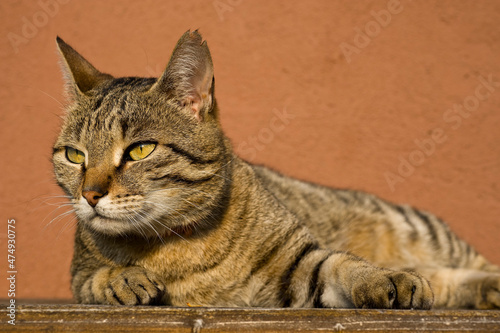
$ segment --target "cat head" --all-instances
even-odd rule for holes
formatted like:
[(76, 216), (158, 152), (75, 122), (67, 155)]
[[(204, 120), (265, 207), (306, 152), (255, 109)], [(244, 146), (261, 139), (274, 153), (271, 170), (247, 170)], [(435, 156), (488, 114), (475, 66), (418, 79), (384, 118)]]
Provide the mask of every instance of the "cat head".
[(60, 134), (54, 146), (53, 163), (57, 182), (71, 199), (80, 225), (95, 232), (110, 235), (124, 235), (135, 234), (147, 237), (160, 237), (194, 227), (200, 227), (200, 222), (208, 222), (225, 194), (229, 177), (230, 149), (219, 124), (217, 104), (214, 95), (214, 78), (212, 61), (208, 47), (198, 32), (187, 31), (179, 40), (164, 72), (158, 79), (133, 77), (115, 78), (99, 71), (71, 47), (58, 37), (57, 42), (70, 101)]

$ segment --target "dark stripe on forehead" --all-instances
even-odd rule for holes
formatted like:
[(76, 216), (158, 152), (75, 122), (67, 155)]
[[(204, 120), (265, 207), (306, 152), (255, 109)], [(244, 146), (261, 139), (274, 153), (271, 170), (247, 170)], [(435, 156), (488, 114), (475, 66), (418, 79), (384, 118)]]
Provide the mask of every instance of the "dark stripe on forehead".
[[(128, 98), (128, 94), (125, 90), (120, 96), (117, 96), (118, 100), (116, 102), (112, 102), (109, 108), (110, 109), (105, 117), (106, 117), (107, 130), (111, 131), (114, 123), (118, 121), (122, 128), (124, 134), (123, 127), (124, 121), (122, 120), (122, 116), (126, 107)], [(125, 135), (122, 136), (125, 137)]]
[(128, 131), (128, 121), (122, 119), (120, 120), (121, 124), (122, 134), (122, 138), (125, 139), (127, 131)]
[[(114, 118), (116, 118), (119, 114), (120, 110), (116, 110), (116, 106), (122, 98), (120, 95), (109, 94), (108, 96), (105, 96), (95, 104), (101, 106), (92, 110), (89, 121), (88, 128), (90, 131), (97, 129), (110, 131), (114, 122)], [(121, 91), (120, 94), (124, 94)]]
[(109, 84), (104, 87), (96, 92), (96, 95), (104, 97), (114, 90), (117, 90), (124, 87), (131, 88), (144, 87), (151, 84), (155, 81), (148, 78), (130, 77), (123, 77), (121, 78), (117, 78), (109, 82)]
[[(121, 117), (126, 107), (128, 98), (128, 92), (133, 91), (144, 91), (150, 88), (156, 80), (155, 78), (125, 77), (115, 79), (109, 82), (102, 88), (93, 91), (93, 105), (88, 107), (86, 114), (75, 128), (78, 132), (77, 136), (79, 141), (82, 139), (82, 134), (88, 137), (88, 135), (96, 130), (111, 130), (115, 121)], [(124, 133), (128, 128), (123, 121), (120, 124)]]
[(120, 94), (126, 91), (137, 90), (145, 90), (151, 86), (157, 80), (153, 78), (127, 77), (114, 79), (107, 85), (99, 90), (95, 91), (95, 98), (97, 98), (96, 104), (101, 104), (104, 99), (108, 96), (113, 93), (118, 93)]
[(82, 132), (85, 125), (85, 122), (86, 118), (81, 116), (76, 118), (78, 119), (77, 120), (72, 129), (75, 141), (78, 142), (82, 141), (81, 140)]

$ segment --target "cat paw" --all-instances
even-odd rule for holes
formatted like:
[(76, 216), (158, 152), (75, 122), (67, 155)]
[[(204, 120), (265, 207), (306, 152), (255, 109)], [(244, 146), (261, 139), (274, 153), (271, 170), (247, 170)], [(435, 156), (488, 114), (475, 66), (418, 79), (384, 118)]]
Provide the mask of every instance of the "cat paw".
[(95, 302), (99, 304), (118, 305), (148, 305), (159, 304), (165, 293), (165, 286), (156, 275), (140, 267), (128, 267), (124, 268), (106, 269), (97, 272), (93, 279), (91, 291)]
[(412, 272), (396, 271), (392, 271), (380, 269), (376, 271), (367, 278), (355, 283), (353, 287), (352, 298), (355, 306), (359, 308), (408, 309), (430, 309), (433, 303), (433, 294), (429, 282), (420, 276)]
[(500, 309), (500, 275), (491, 275), (487, 277), (482, 281), (480, 295), (480, 301), (476, 308), (483, 309)]

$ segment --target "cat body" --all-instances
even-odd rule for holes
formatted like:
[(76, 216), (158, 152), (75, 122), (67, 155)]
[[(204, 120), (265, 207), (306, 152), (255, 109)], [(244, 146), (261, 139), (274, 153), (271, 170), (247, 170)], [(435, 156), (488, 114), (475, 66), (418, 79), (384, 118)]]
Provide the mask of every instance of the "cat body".
[(178, 42), (167, 68), (160, 78), (114, 78), (97, 70), (67, 44), (58, 39), (70, 95), (72, 99), (61, 133), (54, 146), (54, 168), (58, 183), (72, 199), (78, 220), (72, 266), (72, 289), (75, 299), (81, 303), (114, 304), (146, 304), (222, 306), (406, 308), (427, 309), (433, 306), (455, 308), (500, 308), (500, 270), (455, 236), (441, 220), (429, 213), (390, 203), (366, 193), (333, 189), (289, 178), (262, 166), (251, 165), (233, 154), (230, 143), (221, 130), (214, 92), (213, 66), (208, 48), (197, 32), (186, 32)]

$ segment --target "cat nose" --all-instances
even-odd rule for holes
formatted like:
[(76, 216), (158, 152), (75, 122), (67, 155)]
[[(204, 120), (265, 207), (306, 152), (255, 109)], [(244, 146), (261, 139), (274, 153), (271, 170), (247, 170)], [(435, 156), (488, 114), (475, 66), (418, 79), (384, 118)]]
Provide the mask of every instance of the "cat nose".
[(90, 206), (95, 207), (100, 199), (106, 195), (106, 193), (103, 194), (99, 192), (90, 190), (88, 191), (83, 191), (82, 194), (85, 198)]

